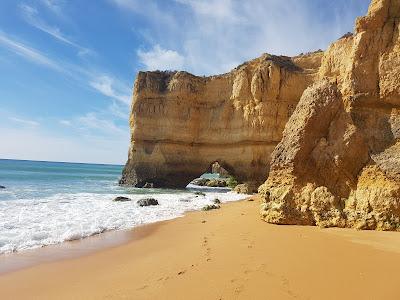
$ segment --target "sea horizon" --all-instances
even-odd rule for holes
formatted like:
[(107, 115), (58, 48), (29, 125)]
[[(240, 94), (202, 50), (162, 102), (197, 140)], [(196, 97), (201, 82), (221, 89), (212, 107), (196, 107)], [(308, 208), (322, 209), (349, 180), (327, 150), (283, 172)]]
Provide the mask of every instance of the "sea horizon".
[(62, 163), (67, 164), (65, 163), (74, 164), (82, 164), (101, 165), (120, 166), (124, 167), (124, 164), (103, 163), (89, 162), (83, 162), (67, 161), (63, 161), (45, 160), (25, 159), (6, 158), (5, 158), (0, 158), (0, 160), (15, 161), (26, 161), (35, 162), (54, 163)]

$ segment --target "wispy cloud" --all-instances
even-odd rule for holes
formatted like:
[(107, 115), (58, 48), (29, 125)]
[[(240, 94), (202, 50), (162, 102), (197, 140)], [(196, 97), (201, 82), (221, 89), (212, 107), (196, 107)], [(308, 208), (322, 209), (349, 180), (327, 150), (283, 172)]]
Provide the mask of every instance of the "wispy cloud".
[(158, 44), (148, 51), (144, 51), (140, 49), (137, 53), (140, 60), (147, 70), (178, 70), (183, 68), (184, 64), (184, 57), (177, 52), (173, 50), (163, 49)]
[(116, 79), (116, 77), (99, 71), (90, 71), (89, 68), (84, 68), (80, 65), (63, 62), (58, 61), (49, 57), (40, 51), (30, 47), (23, 43), (5, 35), (0, 31), (0, 45), (8, 49), (14, 53), (28, 60), (61, 73), (66, 76), (81, 83), (86, 82), (89, 87), (104, 95), (113, 99), (117, 100), (127, 106), (130, 104), (130, 99), (131, 89), (124, 83)]
[(220, 19), (226, 22), (238, 22), (242, 19), (240, 15), (234, 11), (234, 5), (233, 0), (205, 0), (201, 1), (193, 0), (174, 0), (181, 4), (188, 5), (194, 11), (196, 15), (200, 15), (204, 16), (208, 18)]
[[(139, 0), (108, 0), (108, 2), (119, 8), (123, 13), (134, 13), (139, 15), (143, 17), (147, 20), (153, 19), (157, 24), (158, 29), (159, 29), (158, 33), (162, 34), (164, 26), (173, 27), (178, 30), (182, 30), (176, 22), (176, 17), (164, 9), (160, 7), (159, 2), (152, 0), (145, 0), (147, 1)], [(162, 2), (167, 3), (167, 0)]]
[(25, 119), (14, 117), (9, 117), (9, 121), (10, 120), (24, 126), (35, 127), (39, 126), (40, 124), (39, 122), (31, 120)]
[(97, 114), (93, 112), (89, 112), (83, 116), (77, 118), (76, 121), (78, 125), (81, 129), (86, 130), (96, 130), (97, 132), (101, 131), (100, 132), (113, 135), (126, 135), (128, 131), (129, 130), (125, 130), (122, 128), (117, 126), (112, 120), (100, 118)]
[(121, 92), (117, 91), (116, 88), (117, 85), (116, 80), (108, 75), (102, 75), (93, 79), (90, 83), (91, 87), (93, 88), (104, 95), (117, 100), (128, 105), (130, 104), (130, 92), (128, 88), (124, 87), (121, 88), (125, 91)]
[(108, 108), (108, 112), (113, 116), (123, 120), (128, 120), (129, 116), (129, 111), (125, 105), (123, 106), (122, 106), (115, 102), (117, 101), (113, 101), (111, 105)]
[(68, 120), (61, 120), (58, 122), (62, 125), (67, 126), (71, 126), (72, 124), (72, 122)]
[(65, 1), (63, 0), (41, 0), (41, 2), (44, 6), (57, 15), (61, 16), (62, 14), (62, 7)]
[[(77, 49), (80, 56), (88, 54), (93, 52), (93, 51), (78, 44), (67, 37), (62, 33), (58, 27), (55, 27), (48, 24), (39, 17), (39, 13), (36, 8), (26, 4), (19, 4), (19, 8), (25, 21), (32, 26), (48, 34), (54, 38), (60, 41)], [(49, 3), (53, 9), (59, 6), (54, 6), (51, 1), (48, 0), (44, 3)]]
[[(157, 60), (165, 57), (163, 51), (157, 51), (157, 47), (176, 52), (180, 57), (178, 65), (182, 62), (182, 69), (198, 74), (209, 74), (225, 72), (244, 61), (254, 58), (266, 52), (291, 56), (304, 52), (327, 48), (330, 43), (346, 32), (352, 30), (355, 17), (362, 14), (362, 10), (366, 10), (369, 1), (350, 0), (322, 1), (306, 0), (302, 1), (294, 0), (248, 0), (244, 1), (228, 0), (177, 0), (171, 1), (147, 0), (145, 4), (138, 0), (108, 0), (125, 13), (130, 12), (139, 17), (144, 17), (141, 21), (146, 25), (134, 31), (144, 34), (144, 40), (150, 47), (150, 51), (137, 50), (137, 55), (147, 69), (163, 66), (163, 59)], [(172, 67), (167, 63), (166, 68)]]
[(28, 60), (60, 72), (63, 72), (63, 69), (54, 61), (42, 53), (17, 40), (7, 36), (0, 31), (0, 43), (3, 47), (7, 48), (16, 54), (23, 57)]

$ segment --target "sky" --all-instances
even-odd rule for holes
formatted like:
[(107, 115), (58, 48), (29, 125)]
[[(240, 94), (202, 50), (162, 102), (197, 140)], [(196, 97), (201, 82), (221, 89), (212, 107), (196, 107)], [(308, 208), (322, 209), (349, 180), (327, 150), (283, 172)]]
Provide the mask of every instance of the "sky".
[(365, 15), (369, 0), (141, 0), (0, 0), (0, 158), (121, 164), (126, 162), (130, 138), (128, 121), (134, 77), (139, 70), (185, 70), (200, 76), (227, 72), (244, 61), (257, 57), (266, 52), (290, 56), (319, 49), (326, 49), (330, 43), (346, 33), (353, 30), (355, 17)]

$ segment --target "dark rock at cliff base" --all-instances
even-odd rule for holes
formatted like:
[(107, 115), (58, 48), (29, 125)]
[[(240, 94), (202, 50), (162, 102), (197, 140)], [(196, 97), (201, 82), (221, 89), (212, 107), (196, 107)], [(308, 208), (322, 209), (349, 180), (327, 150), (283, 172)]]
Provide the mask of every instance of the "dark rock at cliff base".
[(144, 198), (146, 199), (141, 199), (137, 201), (137, 204), (142, 207), (145, 206), (159, 205), (158, 201), (156, 199), (152, 198)]
[(194, 179), (192, 182), (191, 180), (191, 184), (199, 186), (205, 186), (210, 180), (211, 179), (201, 178), (198, 178)]
[(153, 188), (154, 186), (154, 184), (150, 182), (146, 182), (143, 186), (143, 188)]
[(131, 199), (126, 197), (120, 196), (117, 197), (112, 200), (116, 202), (124, 202), (131, 201)]
[(206, 184), (206, 186), (211, 187), (226, 187), (227, 185), (226, 181), (225, 180), (217, 179), (213, 179), (209, 180)]

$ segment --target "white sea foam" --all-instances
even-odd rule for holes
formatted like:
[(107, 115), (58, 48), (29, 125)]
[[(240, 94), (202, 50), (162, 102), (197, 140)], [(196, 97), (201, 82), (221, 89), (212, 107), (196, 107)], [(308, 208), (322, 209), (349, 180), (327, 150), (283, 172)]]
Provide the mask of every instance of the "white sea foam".
[[(90, 193), (68, 194), (59, 194), (38, 200), (34, 199), (24, 199), (8, 201), (0, 201), (0, 254), (40, 247), (83, 238), (110, 230), (120, 230), (132, 228), (139, 225), (175, 218), (183, 215), (185, 211), (200, 209), (217, 198), (222, 202), (234, 201), (246, 198), (248, 196), (230, 192), (226, 193), (220, 192), (205, 192), (206, 196), (198, 195), (188, 191), (184, 193), (170, 194), (122, 194), (134, 200), (129, 202), (112, 202), (113, 198), (121, 194), (96, 194)], [(135, 201), (147, 197), (156, 198), (159, 202), (158, 206), (139, 207)]]

